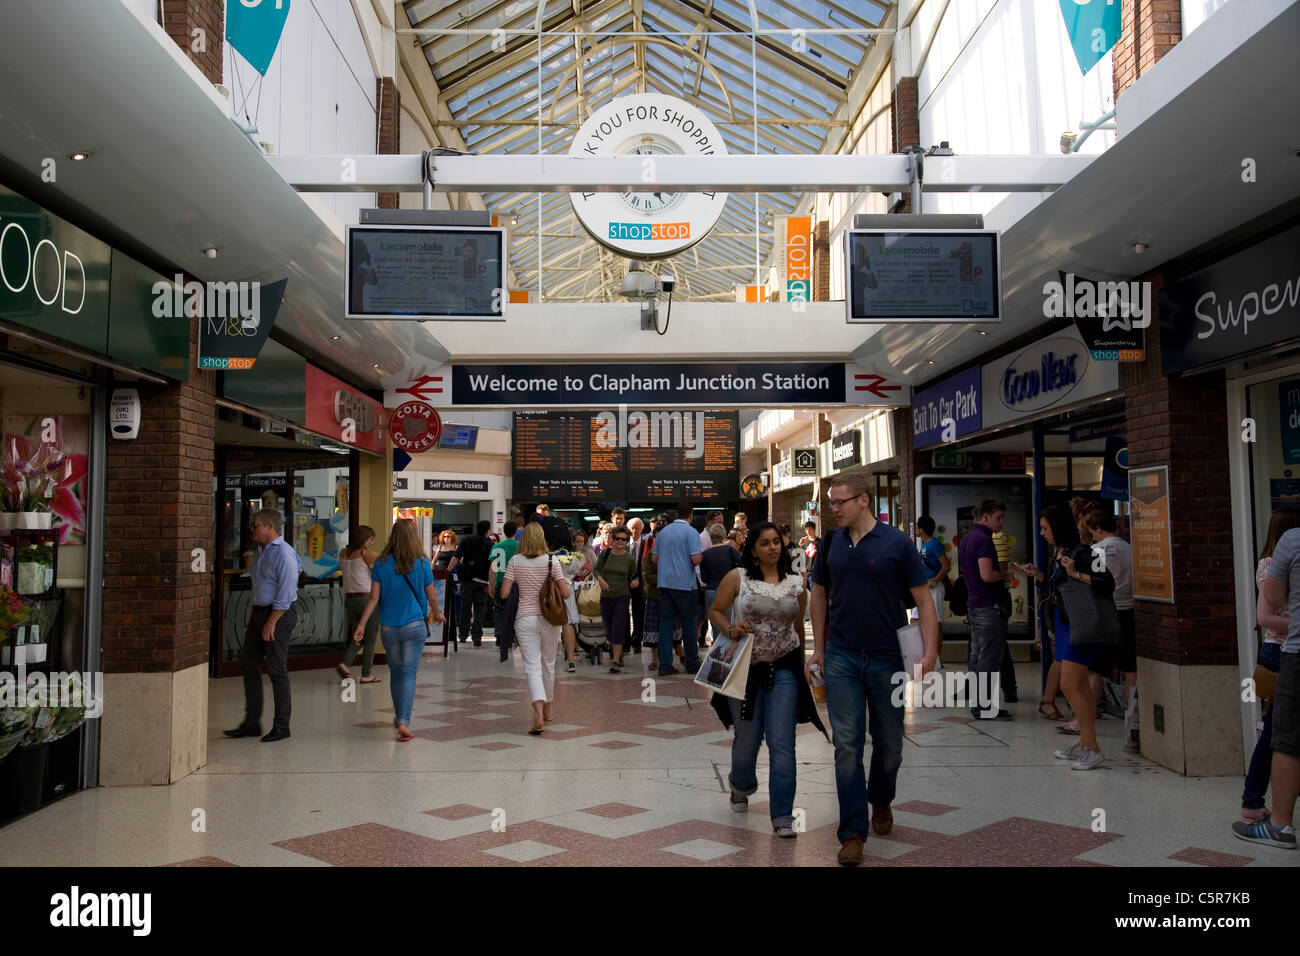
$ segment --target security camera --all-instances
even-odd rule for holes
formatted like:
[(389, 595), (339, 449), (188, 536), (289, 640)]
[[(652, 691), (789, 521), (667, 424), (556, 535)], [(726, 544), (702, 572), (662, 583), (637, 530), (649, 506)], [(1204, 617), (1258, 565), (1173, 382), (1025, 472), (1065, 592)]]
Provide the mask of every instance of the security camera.
[(660, 277), (660, 285), (663, 292), (668, 293), (673, 293), (675, 286), (675, 276), (671, 274), (666, 274)]
[(1060, 143), (1061, 152), (1068, 155), (1073, 151), (1075, 143), (1078, 138), (1078, 132), (1067, 130), (1061, 134)]

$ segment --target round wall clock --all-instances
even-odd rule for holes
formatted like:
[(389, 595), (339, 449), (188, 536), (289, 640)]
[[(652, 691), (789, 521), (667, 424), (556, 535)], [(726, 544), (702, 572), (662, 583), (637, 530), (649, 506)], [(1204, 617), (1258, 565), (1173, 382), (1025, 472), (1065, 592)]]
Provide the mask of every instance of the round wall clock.
[(655, 157), (671, 155), (726, 155), (726, 148), (716, 127), (702, 111), (687, 102), (671, 96), (646, 93), (621, 97), (593, 113), (579, 130), (568, 153), (573, 156), (635, 155), (643, 157), (642, 177), (647, 183), (646, 191), (619, 193), (574, 193), (569, 196), (579, 222), (598, 243), (614, 251), (633, 258), (652, 259), (669, 256), (690, 247), (704, 237), (716, 223), (728, 198), (725, 193), (679, 193), (654, 188)]

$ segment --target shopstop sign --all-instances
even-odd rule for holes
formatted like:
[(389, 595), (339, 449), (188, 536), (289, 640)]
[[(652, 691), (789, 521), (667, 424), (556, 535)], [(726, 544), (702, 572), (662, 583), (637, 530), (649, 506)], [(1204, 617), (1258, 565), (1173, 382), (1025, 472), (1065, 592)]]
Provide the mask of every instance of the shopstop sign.
[(442, 425), (438, 412), (431, 406), (422, 402), (407, 402), (396, 408), (391, 417), (389, 427), (390, 435), (395, 446), (409, 454), (413, 454), (426, 451), (436, 446), (440, 437)]

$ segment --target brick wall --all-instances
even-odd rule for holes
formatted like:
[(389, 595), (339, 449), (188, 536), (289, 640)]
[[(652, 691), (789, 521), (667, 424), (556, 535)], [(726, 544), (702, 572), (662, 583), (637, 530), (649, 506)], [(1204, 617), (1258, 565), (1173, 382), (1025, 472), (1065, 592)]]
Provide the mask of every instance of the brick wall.
[[(196, 371), (198, 319), (191, 319), (191, 380), (187, 384), (163, 386), (138, 383), (142, 407), (140, 433), (134, 441), (111, 441), (108, 446), (103, 625), (103, 665), (105, 673), (174, 672), (206, 662), (209, 656), (212, 569), (220, 566), (219, 555), (214, 554), (214, 501), (215, 373)], [(192, 549), (203, 548), (208, 574), (193, 571)]]
[(1122, 35), (1113, 48), (1113, 85), (1116, 98), (1181, 40), (1181, 0), (1121, 0), (1122, 6)]
[(830, 226), (828, 221), (822, 220), (814, 223), (812, 241), (812, 301), (830, 301), (830, 248), (829, 244)]
[[(1139, 656), (1177, 665), (1225, 665), (1237, 663), (1229, 468), (1226, 453), (1228, 434), (1225, 380), (1221, 371), (1187, 378), (1161, 376), (1158, 314), (1147, 334), (1145, 362), (1121, 365), (1131, 467), (1169, 466), (1172, 559), (1175, 605), (1136, 601), (1137, 644)], [(1146, 276), (1159, 290), (1159, 276)]]
[[(400, 154), (400, 93), (393, 79), (389, 77), (382, 77), (376, 79), (378, 145), (377, 154)], [(379, 193), (378, 198), (378, 208), (393, 209), (399, 208), (400, 193)]]
[[(892, 117), (892, 141), (894, 153), (899, 153), (908, 146), (920, 145), (918, 81), (916, 77), (904, 77), (899, 80), (893, 90), (891, 107)], [(905, 199), (901, 213), (911, 213), (910, 193), (904, 190)]]
[[(225, 15), (224, 0), (167, 0), (163, 5), (164, 20), (161, 25), (177, 44), (201, 70), (209, 81), (215, 84), (222, 81), (223, 43)], [(198, 52), (195, 48), (199, 43), (194, 30), (202, 30), (203, 52)]]

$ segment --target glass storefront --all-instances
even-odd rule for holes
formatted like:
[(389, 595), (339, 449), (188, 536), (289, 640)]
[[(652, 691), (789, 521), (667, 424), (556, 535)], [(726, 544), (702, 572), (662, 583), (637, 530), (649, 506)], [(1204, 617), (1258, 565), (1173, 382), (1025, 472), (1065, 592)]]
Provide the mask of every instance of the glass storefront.
[(3, 438), (3, 508), (0, 517), (0, 825), (94, 782), (89, 777), (97, 746), (103, 684), (98, 668), (100, 637), (99, 613), (87, 614), (86, 594), (90, 464), (103, 453), (91, 425), (94, 387), (0, 363), (0, 422)]
[(266, 508), (279, 513), (285, 540), (296, 550), (303, 568), (294, 609), (297, 619), (290, 645), (290, 667), (332, 666), (345, 644), (346, 619), (338, 554), (355, 526), (356, 463), (346, 449), (302, 431), (286, 427), (267, 428), (267, 423), (222, 408), (218, 429), (217, 466), (217, 512), (221, 517), (220, 541), (222, 557), (214, 627), (213, 670), (219, 677), (238, 674), (246, 624), (252, 609), (250, 568), (256, 546), (250, 533), (253, 516)]

